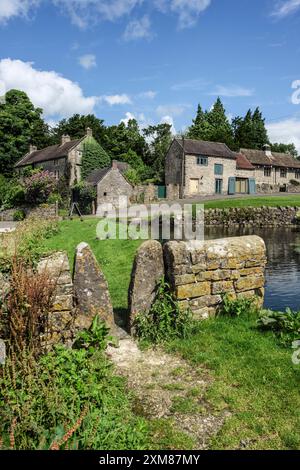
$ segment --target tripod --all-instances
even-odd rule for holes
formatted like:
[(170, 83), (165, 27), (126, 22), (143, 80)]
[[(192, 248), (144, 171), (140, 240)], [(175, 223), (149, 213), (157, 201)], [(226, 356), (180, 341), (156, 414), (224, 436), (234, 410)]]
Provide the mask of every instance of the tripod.
[(72, 202), (69, 213), (69, 218), (73, 218), (72, 217), (75, 210), (79, 216), (82, 222), (83, 220), (83, 218), (80, 210), (79, 207), (78, 203)]

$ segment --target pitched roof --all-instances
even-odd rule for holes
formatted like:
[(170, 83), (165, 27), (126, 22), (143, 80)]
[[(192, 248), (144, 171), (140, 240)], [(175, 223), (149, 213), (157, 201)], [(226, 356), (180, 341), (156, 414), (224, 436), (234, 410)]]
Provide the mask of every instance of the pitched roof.
[(20, 167), (29, 165), (35, 163), (39, 163), (64, 157), (66, 157), (71, 149), (79, 144), (83, 139), (78, 139), (66, 143), (62, 145), (61, 144), (50, 146), (40, 150), (35, 151), (31, 153), (26, 154), (14, 167)]
[[(236, 158), (233, 152), (229, 149), (227, 145), (223, 143), (211, 142), (199, 140), (184, 139), (184, 147), (185, 153), (190, 154), (199, 155), (220, 157), (232, 159)], [(183, 139), (176, 139), (179, 145), (183, 148)]]
[[(86, 179), (86, 182), (95, 185), (97, 185), (104, 177), (113, 167), (105, 167), (107, 168), (93, 170), (90, 174)], [(125, 162), (119, 162), (114, 160), (113, 163), (117, 164), (117, 168), (122, 174), (124, 177), (123, 173), (124, 173), (129, 169), (129, 165)]]
[(273, 166), (277, 167), (296, 168), (300, 168), (300, 162), (292, 156), (288, 154), (280, 153), (276, 152), (272, 152), (269, 157), (264, 150), (242, 149), (241, 148), (240, 152), (245, 155), (248, 160), (254, 165)]
[(255, 168), (251, 163), (246, 157), (246, 156), (240, 153), (235, 153), (236, 158), (237, 162), (237, 169), (246, 170), (255, 170)]

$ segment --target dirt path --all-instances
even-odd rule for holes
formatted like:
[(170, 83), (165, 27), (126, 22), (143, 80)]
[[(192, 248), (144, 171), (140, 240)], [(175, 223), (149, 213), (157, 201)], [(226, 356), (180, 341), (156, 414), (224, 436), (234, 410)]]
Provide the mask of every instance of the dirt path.
[(194, 449), (206, 449), (211, 437), (217, 433), (222, 426), (230, 412), (214, 413), (204, 397), (206, 389), (210, 385), (212, 380), (208, 372), (204, 369), (193, 367), (181, 358), (174, 355), (167, 354), (161, 350), (157, 349), (140, 350), (135, 342), (130, 337), (120, 341), (119, 348), (109, 347), (107, 351), (108, 356), (114, 364), (118, 373), (127, 378), (129, 388), (133, 390), (142, 414), (150, 419), (172, 418), (177, 429), (184, 432), (193, 438), (197, 444)]

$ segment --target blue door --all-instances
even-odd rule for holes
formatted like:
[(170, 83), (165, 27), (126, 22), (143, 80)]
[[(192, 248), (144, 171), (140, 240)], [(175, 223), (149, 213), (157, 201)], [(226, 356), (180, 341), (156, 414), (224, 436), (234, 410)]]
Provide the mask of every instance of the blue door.
[(256, 180), (253, 178), (249, 178), (249, 194), (256, 194)]
[(236, 191), (236, 178), (234, 177), (230, 177), (229, 180), (228, 194), (231, 195), (235, 195)]

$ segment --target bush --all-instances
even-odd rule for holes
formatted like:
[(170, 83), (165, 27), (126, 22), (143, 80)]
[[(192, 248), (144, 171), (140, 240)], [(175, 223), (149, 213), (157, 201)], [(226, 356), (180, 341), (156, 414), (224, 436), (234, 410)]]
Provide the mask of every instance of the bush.
[(186, 338), (192, 331), (194, 327), (194, 323), (192, 319), (192, 313), (188, 310), (182, 311), (170, 291), (169, 285), (163, 280), (159, 284), (155, 301), (149, 313), (141, 313), (136, 317), (132, 326), (136, 336), (142, 341), (143, 341), (155, 344), (162, 343), (177, 338)]
[(16, 211), (15, 211), (13, 215), (13, 220), (16, 221), (23, 221), (25, 219), (26, 215), (25, 211), (21, 209), (20, 209)]
[(4, 209), (10, 209), (14, 207), (24, 203), (25, 198), (25, 194), (23, 186), (19, 182), (15, 180), (11, 180), (9, 181), (5, 180), (5, 181), (0, 182), (0, 205)]
[(59, 203), (57, 204), (61, 207), (63, 205), (63, 201), (61, 195), (58, 193), (51, 193), (47, 200), (48, 205), (49, 204), (54, 204)]
[(300, 312), (294, 312), (288, 307), (285, 312), (276, 311), (268, 310), (262, 310), (259, 318), (257, 323), (259, 328), (266, 331), (273, 331), (280, 340), (282, 344), (290, 346), (293, 341), (300, 338)]
[(255, 297), (251, 298), (242, 298), (234, 299), (230, 298), (230, 295), (225, 295), (223, 299), (223, 304), (220, 310), (220, 314), (234, 317), (238, 317), (243, 315), (257, 313), (257, 308), (255, 304)]
[(103, 348), (106, 343), (103, 337), (101, 349), (91, 351), (90, 349), (67, 349), (62, 346), (56, 347), (54, 351), (37, 360), (31, 355), (24, 352), (21, 358), (17, 359), (13, 356), (7, 360), (6, 366), (0, 367), (0, 419), (1, 425), (0, 448), (5, 449), (26, 450), (49, 449), (56, 450), (60, 449), (109, 450), (147, 449), (147, 430), (144, 420), (133, 415), (123, 379), (113, 375), (112, 367), (104, 355)]
[(82, 160), (82, 164), (81, 173), (82, 179), (86, 179), (90, 174), (93, 170), (102, 168), (109, 167), (111, 163), (110, 158), (105, 151), (96, 140), (92, 138), (85, 141), (83, 151)]
[(24, 183), (25, 187), (25, 201), (30, 204), (35, 205), (46, 203), (50, 195), (56, 191), (57, 185), (57, 181), (51, 173), (47, 171), (40, 171), (42, 172), (35, 173), (31, 176), (25, 179)]
[(290, 184), (294, 186), (300, 186), (300, 181), (296, 180), (290, 180)]
[(83, 182), (81, 182), (73, 187), (73, 189), (77, 192), (79, 200), (79, 206), (82, 213), (88, 215), (92, 213), (92, 202), (96, 200), (97, 196), (97, 191), (95, 187), (90, 185)]

